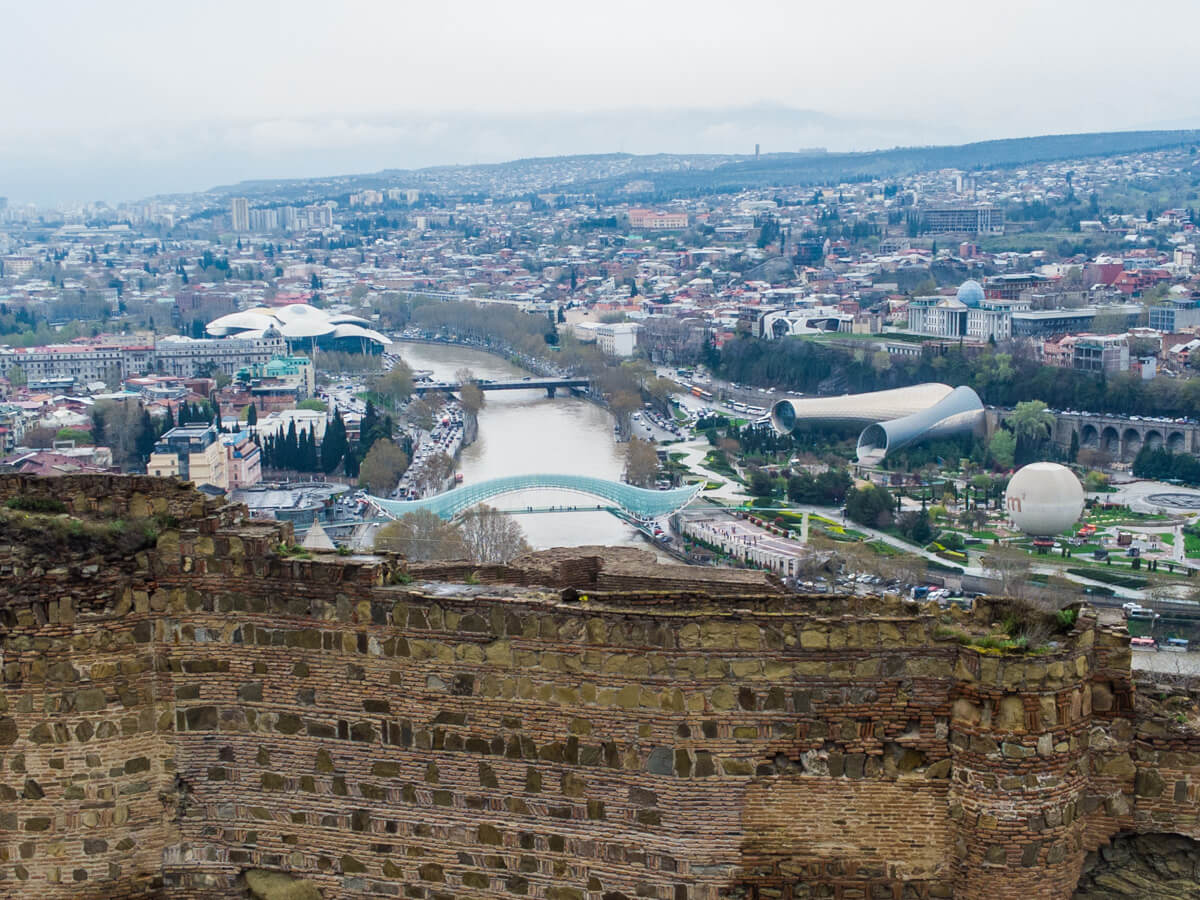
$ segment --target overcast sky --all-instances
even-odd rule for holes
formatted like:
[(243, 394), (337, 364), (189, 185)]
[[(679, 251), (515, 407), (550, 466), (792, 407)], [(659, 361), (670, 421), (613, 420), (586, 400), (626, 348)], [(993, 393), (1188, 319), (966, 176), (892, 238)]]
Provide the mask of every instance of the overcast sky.
[(19, 203), (131, 199), (161, 192), (195, 190), (249, 178), (318, 175), (578, 152), (751, 152), (756, 141), (768, 151), (820, 145), (843, 150), (1063, 132), (1193, 126), (1200, 123), (1193, 56), (1200, 11), (1198, 0), (1059, 0), (840, 2), (667, 0), (424, 2), (405, 0), (207, 0), (203, 3), (162, 0), (0, 0), (0, 193)]

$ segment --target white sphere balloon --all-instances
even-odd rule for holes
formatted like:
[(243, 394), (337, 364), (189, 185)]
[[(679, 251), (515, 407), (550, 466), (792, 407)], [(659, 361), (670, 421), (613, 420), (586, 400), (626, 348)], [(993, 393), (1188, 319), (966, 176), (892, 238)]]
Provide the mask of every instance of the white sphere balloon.
[(1048, 536), (1060, 533), (1078, 520), (1084, 505), (1084, 491), (1077, 477), (1066, 467), (1055, 463), (1040, 462), (1027, 465), (1016, 472), (1008, 484), (1005, 497), (1006, 509), (1013, 522), (1025, 533), (1036, 536)]

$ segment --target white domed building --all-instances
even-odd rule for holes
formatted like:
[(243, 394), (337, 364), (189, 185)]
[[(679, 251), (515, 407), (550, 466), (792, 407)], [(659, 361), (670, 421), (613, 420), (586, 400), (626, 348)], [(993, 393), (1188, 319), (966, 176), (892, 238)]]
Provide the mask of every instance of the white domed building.
[(366, 353), (379, 352), (390, 342), (386, 336), (368, 327), (370, 323), (361, 317), (348, 314), (332, 314), (306, 304), (292, 304), (276, 308), (258, 307), (221, 316), (209, 323), (206, 328), (209, 335), (216, 337), (260, 337), (271, 330), (278, 332), (291, 346)]
[(1005, 496), (1005, 508), (1012, 521), (1020, 530), (1033, 537), (1048, 537), (1058, 534), (1071, 526), (1080, 518), (1084, 505), (1084, 490), (1077, 477), (1066, 467), (1055, 463), (1039, 462), (1027, 465), (1016, 472), (1009, 482)]
[(986, 296), (983, 288), (976, 280), (967, 280), (960, 285), (954, 298), (942, 295), (912, 298), (908, 304), (908, 326), (911, 331), (943, 338), (982, 341), (1004, 341), (1012, 338), (1012, 313), (1031, 309), (1031, 303), (1027, 300), (993, 299)]
[(959, 287), (956, 293), (956, 300), (965, 306), (971, 308), (978, 308), (985, 299), (984, 291), (981, 285), (975, 280), (970, 279), (963, 282)]

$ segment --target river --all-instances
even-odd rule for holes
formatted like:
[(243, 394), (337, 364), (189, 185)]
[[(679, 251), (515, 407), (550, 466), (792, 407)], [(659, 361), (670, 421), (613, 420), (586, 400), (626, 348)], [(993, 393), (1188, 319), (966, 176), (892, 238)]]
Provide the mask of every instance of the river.
[[(614, 441), (612, 417), (606, 410), (561, 390), (553, 400), (540, 391), (486, 392), (486, 402), (478, 417), (478, 438), (462, 452), (458, 467), (467, 482), (475, 482), (506, 475), (533, 473), (558, 473), (590, 475), (619, 481), (624, 467), (624, 448)], [(535, 550), (559, 546), (602, 545), (648, 546), (631, 526), (604, 511), (520, 514), (516, 518)], [(478, 377), (494, 380), (515, 380), (530, 374), (495, 355), (454, 345), (401, 342), (389, 346), (414, 370), (432, 370), (436, 379), (453, 380), (456, 372), (467, 367)], [(508, 509), (589, 504), (589, 498), (569, 493), (541, 491), (497, 497), (494, 505)]]

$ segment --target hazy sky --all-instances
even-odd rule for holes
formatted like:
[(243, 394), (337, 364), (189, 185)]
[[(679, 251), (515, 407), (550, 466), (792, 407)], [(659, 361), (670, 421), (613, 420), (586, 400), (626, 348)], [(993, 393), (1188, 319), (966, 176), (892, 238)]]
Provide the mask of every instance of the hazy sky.
[(0, 193), (17, 203), (130, 198), (258, 177), (319, 175), (574, 152), (750, 152), (757, 140), (766, 152), (816, 145), (845, 150), (1058, 132), (1192, 126), (1200, 122), (1193, 59), (1200, 9), (1198, 0), (1071, 0), (974, 3), (969, 0), (726, 2), (664, 0), (431, 2), (400, 0), (208, 0), (204, 3), (139, 0), (0, 0)]

